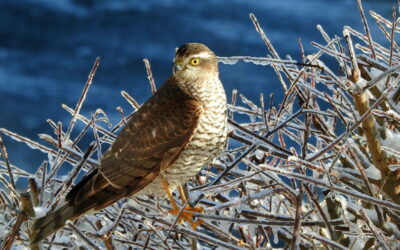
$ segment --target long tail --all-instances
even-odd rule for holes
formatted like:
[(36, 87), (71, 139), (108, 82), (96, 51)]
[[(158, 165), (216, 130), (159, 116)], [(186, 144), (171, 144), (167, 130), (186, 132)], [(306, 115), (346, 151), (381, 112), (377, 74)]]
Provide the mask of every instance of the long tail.
[(64, 226), (67, 220), (73, 220), (83, 213), (89, 210), (90, 207), (86, 208), (84, 207), (78, 208), (77, 206), (81, 201), (86, 199), (86, 197), (80, 198), (82, 196), (91, 196), (91, 188), (92, 182), (95, 178), (97, 171), (93, 171), (83, 178), (81, 182), (76, 185), (67, 195), (66, 199), (66, 203), (61, 207), (54, 211), (49, 213), (43, 217), (36, 219), (33, 223), (30, 229), (30, 235), (31, 247), (40, 241)]
[(40, 241), (64, 226), (67, 220), (73, 220), (91, 211), (99, 210), (113, 203), (126, 195), (129, 190), (117, 189), (112, 186), (103, 178), (101, 174), (97, 174), (97, 169), (86, 176), (75, 186), (72, 189), (67, 195), (65, 199), (66, 203), (61, 207), (43, 217), (36, 219), (30, 229), (31, 233), (30, 235), (31, 247)]
[(30, 229), (31, 233), (30, 238), (31, 244), (35, 244), (57, 230), (64, 226), (66, 221), (73, 219), (74, 215), (74, 207), (67, 203), (55, 211), (52, 212), (43, 217), (36, 219)]

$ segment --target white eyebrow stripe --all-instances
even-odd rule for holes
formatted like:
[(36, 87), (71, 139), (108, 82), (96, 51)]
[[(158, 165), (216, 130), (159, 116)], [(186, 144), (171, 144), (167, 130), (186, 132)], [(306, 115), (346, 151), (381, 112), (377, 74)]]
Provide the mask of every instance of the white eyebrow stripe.
[(210, 53), (208, 52), (201, 52), (197, 54), (195, 54), (191, 57), (204, 58), (210, 58), (214, 56)]

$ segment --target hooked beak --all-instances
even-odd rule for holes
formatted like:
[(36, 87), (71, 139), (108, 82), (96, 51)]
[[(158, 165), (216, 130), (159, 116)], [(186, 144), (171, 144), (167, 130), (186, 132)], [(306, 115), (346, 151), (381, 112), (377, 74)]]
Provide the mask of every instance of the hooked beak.
[(174, 73), (183, 69), (183, 65), (179, 63), (175, 63), (174, 68)]

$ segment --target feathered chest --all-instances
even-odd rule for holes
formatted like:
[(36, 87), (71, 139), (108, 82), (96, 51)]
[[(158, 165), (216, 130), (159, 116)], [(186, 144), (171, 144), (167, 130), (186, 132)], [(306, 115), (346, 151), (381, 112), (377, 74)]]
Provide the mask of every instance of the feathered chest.
[(198, 124), (191, 141), (195, 144), (197, 140), (203, 143), (205, 148), (212, 151), (219, 151), (221, 146), (220, 144), (225, 142), (227, 125), (227, 117), (226, 96), (222, 85), (218, 78), (210, 84), (205, 84), (200, 88), (196, 88), (195, 95), (200, 101), (202, 105), (202, 112)]
[(197, 95), (202, 104), (202, 112), (196, 128), (190, 141), (177, 160), (173, 165), (179, 168), (191, 169), (193, 171), (189, 171), (193, 176), (205, 164), (213, 160), (222, 149), (225, 143), (227, 134), (227, 117), (226, 96), (221, 83), (220, 84), (219, 80), (208, 87), (208, 89), (197, 88), (198, 92)]
[[(200, 88), (197, 86), (194, 91), (196, 91), (195, 95), (201, 104), (201, 113), (199, 119), (191, 137), (185, 147), (173, 163), (167, 168), (160, 173), (163, 178), (167, 179), (171, 188), (181, 184), (197, 174), (204, 165), (214, 160), (222, 150), (225, 144), (227, 136), (227, 118), (226, 95), (219, 80), (206, 88)], [(141, 192), (141, 194), (150, 192), (151, 193), (160, 194), (161, 179), (158, 176), (154, 181)]]

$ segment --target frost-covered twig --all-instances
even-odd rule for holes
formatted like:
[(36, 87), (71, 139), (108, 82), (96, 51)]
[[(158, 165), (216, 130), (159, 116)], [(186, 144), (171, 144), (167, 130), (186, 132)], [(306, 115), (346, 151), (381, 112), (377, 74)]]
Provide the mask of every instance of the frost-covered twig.
[(4, 160), (5, 163), (7, 168), (9, 178), (10, 178), (11, 187), (12, 187), (14, 191), (14, 193), (16, 188), (15, 184), (14, 177), (10, 164), (8, 157), (8, 154), (5, 146), (1, 137), (0, 138), (0, 143), (1, 155)]
[(125, 91), (121, 91), (121, 95), (130, 103), (132, 107), (134, 107), (136, 110), (140, 108), (140, 106), (135, 99), (131, 96)]
[(262, 168), (285, 176), (290, 177), (308, 182), (312, 184), (318, 185), (320, 187), (324, 187), (344, 194), (362, 200), (384, 207), (392, 209), (396, 211), (400, 212), (400, 205), (389, 201), (386, 201), (371, 197), (370, 196), (359, 193), (353, 190), (344, 189), (336, 186), (331, 186), (321, 181), (307, 177), (303, 175), (280, 170), (271, 168), (267, 166), (263, 166)]
[(151, 69), (150, 63), (148, 59), (147, 58), (143, 59), (143, 60), (145, 64), (147, 75), (147, 77), (149, 81), (153, 95), (156, 91), (156, 87), (153, 75)]
[(89, 74), (88, 79), (83, 90), (79, 100), (78, 101), (74, 110), (73, 116), (71, 120), (65, 135), (64, 142), (68, 140), (73, 129), (77, 119), (77, 115), (79, 114), (82, 107), (84, 101), (91, 85), (95, 74), (99, 66), (100, 60), (99, 56), (95, 62)]
[(373, 47), (372, 40), (370, 30), (368, 24), (368, 23), (365, 16), (363, 6), (361, 2), (361, 0), (357, 0), (358, 7), (360, 11), (361, 18), (364, 25), (365, 32), (367, 36), (369, 44), (372, 54), (372, 58), (374, 58), (375, 60), (376, 56), (374, 46)]
[(94, 243), (89, 239), (76, 227), (69, 221), (65, 224), (71, 228), (74, 233), (75, 234), (89, 246), (93, 249), (98, 250), (100, 250), (100, 248)]

